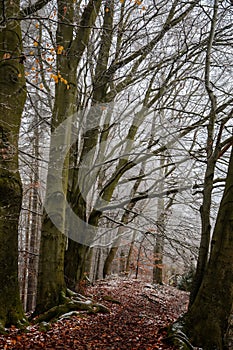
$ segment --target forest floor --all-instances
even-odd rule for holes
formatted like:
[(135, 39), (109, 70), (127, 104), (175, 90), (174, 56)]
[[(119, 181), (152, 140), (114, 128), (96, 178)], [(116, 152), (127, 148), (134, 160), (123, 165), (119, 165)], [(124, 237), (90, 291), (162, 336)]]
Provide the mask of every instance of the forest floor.
[(98, 349), (105, 350), (150, 350), (154, 349), (161, 350), (174, 350), (174, 347), (166, 343), (166, 327), (173, 322), (182, 314), (186, 311), (188, 302), (188, 293), (180, 291), (173, 287), (157, 285), (152, 285), (139, 280), (122, 278), (117, 278), (109, 280), (99, 281), (93, 286), (85, 288), (85, 295), (108, 307), (111, 312), (106, 314), (89, 314), (82, 312), (68, 319), (61, 319), (54, 323), (48, 331), (40, 331), (38, 326), (28, 326), (26, 331), (22, 332), (16, 328), (11, 328), (8, 335), (0, 335), (0, 349), (13, 349), (17, 350), (24, 349), (52, 349), (56, 350), (61, 349), (65, 350), (69, 349), (86, 350)]

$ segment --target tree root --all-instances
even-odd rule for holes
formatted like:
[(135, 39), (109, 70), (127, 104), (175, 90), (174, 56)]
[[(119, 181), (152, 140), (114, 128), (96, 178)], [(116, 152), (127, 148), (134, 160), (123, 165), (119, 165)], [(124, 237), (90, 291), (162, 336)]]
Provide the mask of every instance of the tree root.
[(180, 322), (175, 322), (169, 329), (167, 338), (165, 338), (165, 340), (172, 344), (177, 346), (179, 350), (195, 350), (194, 346), (191, 344), (187, 336), (182, 330), (182, 323)]
[(187, 337), (184, 333), (180, 331), (177, 331), (170, 335), (165, 339), (168, 341), (173, 344), (177, 346), (179, 350), (195, 350), (195, 349), (189, 341)]
[(110, 312), (108, 308), (101, 304), (96, 303), (89, 299), (79, 294), (69, 291), (67, 293), (70, 296), (68, 297), (62, 294), (61, 299), (63, 303), (57, 306), (55, 306), (36, 318), (33, 323), (49, 322), (57, 320), (60, 317), (65, 314), (71, 313), (70, 314), (71, 317), (72, 311), (85, 311), (88, 313), (96, 313), (100, 312), (104, 313), (108, 313)]
[(3, 325), (1, 321), (0, 323), (0, 334), (3, 335), (7, 334), (8, 333), (6, 329)]
[(11, 323), (13, 324), (5, 325), (5, 327), (1, 321), (0, 322), (0, 334), (3, 335), (8, 334), (9, 332), (9, 330), (12, 325), (21, 330), (24, 330), (29, 324), (28, 320), (26, 318), (22, 317), (23, 318), (16, 319)]
[(157, 305), (160, 303), (158, 301), (151, 298), (147, 295), (145, 294), (141, 294), (143, 298), (144, 297), (145, 298), (152, 303), (156, 304)]
[(120, 305), (122, 303), (120, 301), (115, 299), (109, 295), (106, 295), (102, 297), (103, 299), (104, 300), (108, 302), (109, 302)]

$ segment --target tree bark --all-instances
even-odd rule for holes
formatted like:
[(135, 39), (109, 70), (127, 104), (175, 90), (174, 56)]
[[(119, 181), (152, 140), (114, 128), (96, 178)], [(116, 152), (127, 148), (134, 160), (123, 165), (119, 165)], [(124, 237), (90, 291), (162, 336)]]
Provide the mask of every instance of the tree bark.
[(221, 137), (221, 131), (217, 141), (215, 150), (213, 146), (214, 142), (214, 134), (216, 118), (217, 100), (212, 87), (210, 79), (211, 59), (211, 52), (217, 23), (218, 11), (218, 0), (214, 0), (213, 15), (211, 22), (211, 27), (208, 40), (205, 63), (205, 86), (210, 102), (211, 109), (209, 115), (209, 121), (207, 127), (207, 141), (206, 145), (207, 157), (207, 163), (204, 180), (203, 197), (202, 205), (200, 209), (202, 230), (201, 235), (201, 239), (197, 264), (196, 272), (194, 277), (192, 289), (190, 295), (190, 307), (194, 301), (202, 282), (206, 267), (208, 262), (211, 233), (210, 215), (211, 211), (212, 196), (215, 167), (218, 156), (219, 144)]
[[(165, 209), (164, 198), (162, 197), (163, 198), (158, 198), (157, 211), (157, 228), (158, 234), (156, 235), (156, 239), (153, 253), (154, 255), (153, 277), (153, 283), (163, 284), (163, 270), (162, 266), (163, 262), (164, 242), (165, 226)], [(160, 161), (160, 177), (162, 178), (164, 175), (164, 173), (165, 155), (162, 155)], [(163, 191), (164, 189), (164, 184), (163, 181), (161, 185)]]
[(21, 303), (18, 282), (18, 221), (21, 208), (22, 194), (22, 187), (18, 167), (18, 138), (22, 112), (25, 104), (26, 92), (24, 73), (24, 67), (20, 60), (22, 53), (22, 37), (21, 33), (20, 22), (11, 18), (17, 18), (20, 4), (19, 0), (13, 1), (4, 1), (0, 9), (0, 16), (2, 20), (0, 31), (0, 243), (0, 308), (0, 327), (16, 325), (25, 320)]
[[(80, 155), (79, 166), (85, 159), (85, 166), (88, 167), (92, 162), (92, 157), (89, 153), (94, 150), (99, 140), (99, 125), (103, 111), (101, 105), (104, 101), (110, 81), (103, 76), (107, 68), (109, 59), (109, 54), (112, 41), (113, 14), (114, 2), (112, 1), (105, 5), (105, 10), (101, 42), (95, 71), (95, 75), (93, 85), (93, 91), (92, 106), (97, 106), (95, 115), (93, 121), (93, 110), (88, 114), (86, 122), (87, 128), (83, 136), (84, 141), (82, 150)], [(88, 254), (89, 247), (79, 242), (69, 239), (68, 244), (68, 248), (65, 254), (65, 273), (68, 286), (72, 289), (82, 278), (85, 271), (87, 252)], [(70, 174), (70, 181), (72, 184), (70, 200), (74, 208), (74, 212), (78, 215), (83, 222), (87, 222), (86, 200), (81, 193), (80, 189), (83, 188), (86, 195), (88, 192), (91, 180), (87, 175), (81, 178), (79, 170), (75, 172), (71, 171)], [(88, 223), (91, 225), (96, 225), (98, 220), (96, 217)], [(110, 11), (105, 11), (107, 7)]]
[[(58, 146), (52, 138), (50, 148), (49, 163), (47, 179), (46, 202), (46, 207), (51, 209), (44, 213), (42, 224), (40, 250), (37, 297), (37, 301), (35, 314), (41, 313), (60, 303), (60, 293), (65, 291), (66, 288), (64, 278), (64, 254), (66, 243), (66, 238), (64, 234), (65, 220), (65, 200), (68, 178), (68, 158), (66, 157), (62, 174), (54, 163), (59, 162), (60, 156)], [(52, 132), (63, 122), (75, 112), (74, 106), (76, 95), (76, 84), (75, 79), (76, 73), (72, 59), (67, 52), (73, 37), (73, 29), (70, 25), (72, 22), (74, 14), (73, 1), (66, 2), (68, 10), (64, 16), (64, 1), (58, 0), (58, 16), (60, 20), (57, 28), (56, 39), (56, 44), (64, 49), (65, 54), (57, 54), (57, 73), (69, 83), (70, 89), (61, 81), (57, 82), (55, 88), (55, 99), (52, 120)], [(69, 142), (70, 130), (65, 130), (58, 136), (61, 140), (60, 147), (65, 147)], [(59, 180), (63, 187), (58, 193), (57, 186)], [(53, 220), (54, 214), (59, 225), (55, 225)]]
[[(34, 131), (34, 143), (33, 148), (35, 160), (34, 161), (34, 167), (32, 177), (32, 187), (31, 191), (32, 201), (31, 206), (28, 207), (32, 210), (31, 216), (31, 229), (29, 250), (28, 269), (27, 297), (26, 311), (31, 311), (35, 308), (36, 298), (37, 277), (38, 265), (38, 245), (39, 239), (38, 239), (40, 227), (41, 219), (40, 214), (41, 212), (38, 188), (39, 180), (39, 160), (38, 162), (39, 154), (39, 130), (37, 125)], [(38, 116), (36, 116), (35, 121), (38, 122)]]
[(68, 254), (66, 251), (65, 258), (65, 279), (67, 287), (72, 290), (75, 290), (78, 282), (81, 280), (84, 275), (85, 269), (85, 264), (86, 256), (88, 249), (88, 247), (82, 244), (73, 241), (69, 241), (69, 247)]
[(206, 350), (222, 350), (224, 347), (224, 337), (227, 331), (228, 326), (232, 310), (233, 294), (233, 213), (232, 209), (233, 201), (233, 150), (232, 148), (225, 189), (218, 213), (217, 219), (211, 244), (211, 250), (209, 262), (203, 280), (202, 284), (196, 297), (187, 315), (187, 323), (192, 342), (202, 347)]
[[(41, 313), (60, 303), (60, 293), (65, 291), (66, 287), (64, 276), (64, 257), (66, 245), (65, 227), (66, 217), (66, 197), (68, 184), (69, 164), (69, 156), (65, 158), (62, 174), (56, 166), (56, 160), (59, 164), (60, 150), (58, 146), (51, 141), (50, 150), (50, 160), (47, 179), (46, 208), (48, 209), (44, 216), (42, 225), (38, 281), (37, 302), (35, 314)], [(101, 0), (89, 0), (88, 4), (85, 8), (80, 22), (80, 26), (75, 38), (73, 40), (74, 32), (74, 0), (65, 1), (58, 0), (58, 24), (56, 36), (56, 41), (57, 47), (63, 48), (62, 52), (57, 53), (57, 77), (58, 81), (55, 88), (55, 100), (52, 119), (52, 131), (56, 130), (65, 121), (75, 113), (76, 109), (76, 99), (77, 93), (76, 78), (77, 68), (89, 39), (90, 32), (100, 8)], [(57, 135), (61, 140), (60, 146), (63, 150), (70, 144), (71, 130), (71, 125), (61, 130), (61, 136)], [(59, 180), (63, 187), (58, 190), (57, 184)], [(54, 223), (54, 214), (55, 218), (57, 224)], [(68, 9), (64, 12), (64, 8)], [(67, 83), (64, 83), (64, 78)]]
[(126, 275), (129, 276), (131, 268), (132, 269), (134, 269), (134, 265), (131, 261), (133, 254), (135, 242), (136, 234), (136, 232), (134, 232), (132, 238), (129, 249), (126, 261)]

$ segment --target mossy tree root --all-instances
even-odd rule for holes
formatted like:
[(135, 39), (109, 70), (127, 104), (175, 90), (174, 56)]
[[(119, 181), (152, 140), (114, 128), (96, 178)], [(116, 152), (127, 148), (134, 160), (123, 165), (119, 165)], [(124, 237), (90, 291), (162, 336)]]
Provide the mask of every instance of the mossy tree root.
[(76, 293), (71, 293), (68, 291), (67, 295), (70, 295), (70, 297), (66, 297), (62, 296), (63, 303), (50, 309), (33, 320), (33, 323), (50, 322), (55, 320), (67, 313), (73, 311), (85, 311), (88, 313), (96, 313), (100, 312), (104, 313), (108, 313), (110, 312), (108, 308), (101, 304), (93, 302), (92, 300), (88, 299), (85, 297)]
[(183, 328), (183, 324), (182, 320), (180, 320), (171, 325), (168, 330), (168, 335), (166, 339), (170, 344), (177, 346), (178, 349), (181, 350), (193, 350), (195, 349), (193, 345), (190, 342), (186, 334), (184, 333)]

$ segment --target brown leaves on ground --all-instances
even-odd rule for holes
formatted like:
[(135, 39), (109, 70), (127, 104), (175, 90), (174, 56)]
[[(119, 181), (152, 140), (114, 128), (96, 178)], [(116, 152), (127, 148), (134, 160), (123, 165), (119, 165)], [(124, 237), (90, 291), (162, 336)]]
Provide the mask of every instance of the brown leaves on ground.
[(166, 336), (166, 327), (177, 319), (180, 315), (186, 311), (188, 299), (188, 294), (180, 291), (172, 287), (156, 285), (153, 286), (142, 281), (125, 279), (118, 278), (104, 281), (99, 281), (94, 287), (90, 287), (86, 290), (86, 294), (97, 302), (107, 306), (110, 310), (110, 314), (96, 314), (92, 315), (81, 312), (70, 319), (62, 319), (52, 325), (50, 330), (43, 332), (39, 331), (39, 326), (29, 326), (26, 333), (15, 329), (11, 329), (8, 335), (0, 336), (0, 349), (34, 349), (52, 349), (56, 350), (61, 349), (67, 349), (90, 350), (94, 349), (109, 350), (137, 350), (165, 350), (163, 349), (172, 350), (176, 348), (168, 345), (164, 340)]

